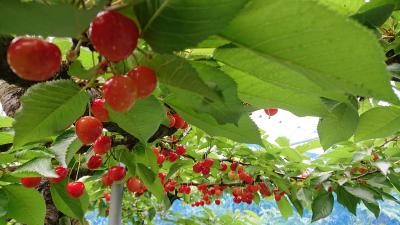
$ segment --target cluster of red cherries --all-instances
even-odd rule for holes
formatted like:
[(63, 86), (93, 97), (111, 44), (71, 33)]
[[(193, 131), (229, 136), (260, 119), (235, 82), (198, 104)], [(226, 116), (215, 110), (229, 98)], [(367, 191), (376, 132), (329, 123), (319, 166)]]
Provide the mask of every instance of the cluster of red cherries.
[(163, 147), (161, 152), (160, 153), (159, 148), (155, 147), (152, 148), (152, 150), (157, 157), (157, 164), (161, 166), (167, 158), (170, 162), (175, 162), (178, 158), (179, 156), (183, 156), (186, 152), (186, 150), (184, 146), (178, 145), (180, 146), (176, 146), (175, 151), (173, 151), (170, 149), (165, 148)]

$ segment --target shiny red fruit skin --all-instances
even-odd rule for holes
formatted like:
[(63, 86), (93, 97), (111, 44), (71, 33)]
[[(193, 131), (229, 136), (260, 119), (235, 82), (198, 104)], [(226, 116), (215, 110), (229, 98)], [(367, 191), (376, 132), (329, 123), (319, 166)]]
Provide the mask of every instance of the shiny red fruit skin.
[(56, 166), (55, 168), (55, 172), (57, 173), (59, 177), (57, 178), (48, 178), (49, 182), (54, 183), (56, 183), (60, 182), (65, 179), (68, 175), (68, 169), (61, 166)]
[(275, 116), (273, 115), (277, 114), (278, 110), (277, 108), (266, 108), (268, 109), (264, 109), (264, 112), (269, 116)]
[(114, 181), (119, 181), (123, 179), (126, 173), (126, 171), (124, 167), (118, 166), (112, 166), (109, 170), (110, 178)]
[(10, 67), (16, 75), (25, 80), (38, 81), (42, 81), (50, 79), (52, 77), (59, 71), (61, 63), (61, 52), (57, 46), (53, 44), (38, 38), (22, 37), (24, 38), (15, 38), (11, 43), (7, 51), (7, 61)]
[(105, 99), (96, 99), (92, 102), (91, 107), (91, 112), (94, 116), (95, 117), (101, 121), (101, 122), (105, 122), (109, 120), (109, 117), (108, 112), (105, 108), (104, 106), (105, 102)]
[(75, 123), (76, 133), (80, 141), (84, 144), (90, 144), (92, 143), (101, 135), (103, 127), (102, 124), (97, 118), (89, 116), (86, 116), (82, 117)]
[(104, 154), (111, 149), (112, 143), (112, 139), (110, 137), (106, 136), (99, 136), (94, 143), (93, 147), (93, 151), (97, 154)]
[(236, 162), (232, 162), (230, 166), (231, 171), (235, 171), (238, 165), (238, 163)]
[(169, 127), (174, 127), (176, 121), (174, 116), (173, 116), (169, 114), (167, 114), (167, 116), (169, 119)]
[(158, 155), (157, 156), (157, 163), (158, 165), (162, 165), (162, 164), (165, 160), (165, 156), (161, 154), (160, 154)]
[(40, 184), (42, 178), (40, 177), (25, 177), (20, 179), (21, 183), (24, 187), (31, 188), (35, 187)]
[(206, 167), (210, 168), (214, 163), (214, 160), (209, 158), (206, 158), (203, 162), (203, 166)]
[(111, 186), (113, 182), (112, 178), (111, 178), (109, 173), (107, 173), (103, 175), (102, 178), (102, 182), (104, 186)]
[(175, 114), (171, 115), (175, 118), (175, 122), (174, 127), (178, 129), (180, 129), (184, 127), (185, 125), (185, 121), (179, 116), (181, 115)]
[(100, 167), (102, 163), (102, 158), (99, 156), (98, 156), (95, 155), (91, 157), (88, 161), (87, 165), (88, 169), (92, 170), (96, 169)]
[(77, 198), (81, 197), (84, 193), (85, 187), (84, 183), (80, 182), (69, 182), (68, 184), (67, 182), (66, 190), (69, 196), (73, 198)]
[(126, 185), (129, 191), (134, 192), (141, 192), (142, 188), (142, 184), (140, 180), (139, 179), (134, 177), (131, 177), (127, 180)]
[(97, 15), (90, 25), (89, 34), (91, 42), (96, 50), (102, 55), (111, 61), (116, 62), (124, 59), (128, 57), (133, 51), (136, 47), (139, 36), (139, 31), (135, 23), (129, 18), (117, 12), (111, 11), (103, 11)]
[(105, 192), (103, 192), (103, 195), (106, 201), (110, 201), (111, 199), (111, 197), (109, 193)]
[(220, 170), (222, 171), (226, 171), (227, 169), (227, 165), (225, 163), (221, 163), (220, 166)]
[(220, 205), (221, 201), (218, 199), (216, 199), (215, 202), (216, 205)]
[(176, 153), (172, 152), (168, 155), (169, 162), (170, 161), (171, 162), (175, 162), (177, 160), (178, 156)]
[(106, 82), (103, 86), (103, 95), (107, 104), (116, 112), (125, 112), (129, 110), (133, 106), (134, 102), (137, 97), (137, 90), (136, 86), (131, 78), (127, 77), (128, 76), (115, 75)]
[(157, 79), (155, 71), (148, 67), (144, 66), (138, 66), (128, 72), (128, 76), (132, 79), (137, 87), (138, 93), (138, 98), (145, 98), (151, 95), (157, 85)]
[(186, 150), (184, 146), (177, 146), (175, 150), (176, 154), (180, 155), (184, 155), (186, 152)]

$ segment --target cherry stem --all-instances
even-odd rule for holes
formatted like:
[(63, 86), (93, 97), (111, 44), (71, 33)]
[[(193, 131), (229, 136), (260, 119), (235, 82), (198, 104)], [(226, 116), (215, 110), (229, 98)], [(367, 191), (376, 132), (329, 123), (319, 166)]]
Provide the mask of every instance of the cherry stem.
[(79, 154), (78, 161), (79, 159), (78, 163), (77, 174), (76, 172), (75, 181), (76, 181), (78, 177), (80, 166), (81, 158), (81, 154)]

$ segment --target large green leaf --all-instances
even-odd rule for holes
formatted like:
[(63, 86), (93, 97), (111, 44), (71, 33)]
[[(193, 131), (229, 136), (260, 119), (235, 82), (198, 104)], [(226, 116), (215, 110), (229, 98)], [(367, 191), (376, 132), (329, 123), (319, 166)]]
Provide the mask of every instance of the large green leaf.
[(380, 208), (378, 203), (374, 204), (367, 201), (363, 200), (364, 205), (373, 213), (376, 218), (378, 218), (380, 213)]
[(349, 15), (353, 14), (358, 11), (359, 8), (364, 4), (365, 4), (365, 0), (319, 0), (319, 2), (336, 11), (340, 13), (345, 15)]
[(334, 199), (332, 193), (328, 192), (326, 192), (317, 196), (316, 200), (315, 198), (312, 204), (312, 220), (313, 222), (326, 217), (330, 215), (333, 209), (334, 201)]
[(68, 167), (69, 162), (70, 162), (75, 154), (82, 146), (82, 144), (77, 137), (74, 130), (68, 130), (68, 131), (57, 137), (55, 141), (51, 147), (51, 149), (54, 153), (56, 157), (56, 158), (63, 167)]
[(55, 178), (58, 177), (53, 168), (51, 162), (51, 158), (37, 158), (32, 160), (25, 163), (19, 167), (13, 172), (12, 173), (13, 176), (21, 177), (34, 176), (39, 176)]
[(2, 0), (0, 3), (0, 33), (6, 34), (27, 35), (25, 34), (47, 36), (70, 37), (78, 37), (89, 25), (89, 24), (96, 15), (96, 13), (102, 9), (103, 3), (89, 10), (80, 10), (77, 8), (67, 4), (61, 5), (51, 5), (51, 6), (34, 2), (22, 2), (18, 0)]
[(42, 196), (38, 191), (34, 189), (28, 188), (18, 185), (10, 185), (3, 187), (7, 195), (9, 200), (7, 216), (16, 219), (18, 222), (30, 225), (43, 225), (45, 217), (46, 210), (46, 206), (44, 200)]
[(374, 197), (374, 193), (370, 190), (366, 188), (362, 187), (361, 186), (357, 187), (344, 186), (344, 189), (351, 194), (363, 200), (373, 204), (378, 204), (375, 198)]
[(399, 4), (397, 0), (374, 0), (368, 2), (362, 6), (356, 14), (352, 16), (352, 18), (365, 25), (372, 28), (376, 27), (380, 27), (391, 15), (397, 4)]
[(142, 100), (137, 100), (134, 105), (129, 111), (122, 113), (109, 110), (109, 113), (111, 121), (115, 122), (123, 129), (137, 138), (143, 143), (147, 143), (150, 137), (156, 132), (160, 125), (162, 121), (163, 117), (165, 113), (164, 109), (162, 105), (153, 95), (147, 98)]
[[(222, 70), (235, 80), (237, 84), (239, 98), (243, 101), (255, 107), (262, 108), (274, 107), (288, 110), (299, 116), (313, 115), (314, 116), (321, 116), (327, 113), (326, 108), (318, 96), (310, 93), (300, 93), (289, 88), (284, 88), (279, 85), (272, 82), (267, 82), (254, 76), (250, 76), (250, 75), (232, 67), (227, 66), (223, 66)], [(264, 67), (255, 66), (254, 69), (263, 69)], [(217, 50), (218, 54), (226, 51), (222, 50)], [(231, 57), (235, 56), (235, 54), (229, 54)], [(271, 73), (266, 73), (262, 72), (262, 74), (269, 74)], [(241, 59), (238, 63), (242, 62)]]
[(250, 119), (246, 112), (242, 115), (237, 126), (231, 123), (220, 125), (211, 115), (205, 114), (200, 114), (196, 112), (193, 108), (197, 107), (197, 103), (190, 100), (196, 98), (188, 93), (179, 93), (175, 91), (175, 93), (169, 96), (164, 100), (175, 110), (187, 121), (197, 127), (203, 130), (212, 136), (217, 136), (226, 137), (237, 142), (257, 144), (262, 145), (262, 143), (258, 129), (254, 122)]
[(6, 215), (8, 210), (9, 199), (6, 192), (0, 189), (0, 217), (2, 217)]
[(356, 215), (357, 204), (361, 201), (359, 200), (361, 199), (357, 198), (346, 191), (343, 187), (339, 186), (336, 192), (338, 202), (348, 209), (352, 214)]
[(139, 58), (141, 64), (148, 65), (156, 71), (158, 81), (167, 86), (176, 88), (181, 90), (185, 90), (203, 97), (203, 96), (209, 99), (219, 99), (221, 98), (220, 94), (206, 84), (199, 76), (198, 72), (192, 67), (188, 61), (184, 59), (174, 55), (160, 54), (155, 54), (151, 60), (149, 60), (143, 57)]
[(52, 183), (50, 187), (52, 199), (54, 203), (58, 210), (59, 210), (66, 215), (75, 218), (79, 219), (83, 219), (89, 205), (89, 197), (86, 191), (84, 195), (79, 198), (74, 198), (70, 197), (66, 191), (66, 188), (67, 180), (63, 180), (65, 181), (57, 183)]
[(30, 142), (37, 141), (60, 132), (70, 125), (83, 114), (89, 101), (89, 96), (86, 92), (81, 90), (79, 86), (70, 80), (58, 80), (38, 84), (31, 87), (21, 99), (22, 106), (22, 110), (16, 114), (14, 127), (15, 131), (14, 146), (18, 147)]
[(147, 42), (151, 45), (153, 49), (159, 52), (164, 52), (184, 49), (193, 46), (209, 36), (217, 33), (226, 26), (229, 22), (244, 5), (248, 0), (198, 0), (194, 1), (178, 0), (150, 0), (143, 1), (135, 6), (135, 12), (142, 27), (142, 35)]
[(11, 127), (14, 120), (13, 118), (5, 116), (1, 116), (0, 119), (0, 128), (7, 127)]
[(392, 106), (386, 107), (379, 107), (373, 108), (362, 114), (361, 114), (359, 122), (357, 129), (355, 133), (355, 140), (358, 141), (369, 139), (386, 137), (392, 134), (400, 129), (400, 109)]
[(353, 134), (357, 126), (358, 122), (358, 114), (356, 110), (352, 107), (344, 103), (340, 103), (333, 108), (331, 112), (320, 119), (318, 126), (318, 132), (321, 144), (325, 150), (334, 144), (349, 139)]
[(164, 192), (163, 187), (160, 180), (152, 170), (151, 170), (143, 164), (141, 163), (137, 163), (137, 168), (136, 166), (137, 173), (139, 177), (144, 183), (147, 187), (148, 189), (158, 200), (168, 204), (167, 200), (166, 202), (165, 200), (166, 196)]
[[(384, 64), (385, 57), (374, 35), (358, 24), (341, 16), (313, 1), (271, 0), (252, 0), (220, 35), (242, 49), (250, 51), (267, 62), (264, 66), (270, 68), (271, 74), (285, 74), (295, 79), (295, 75), (303, 77), (316, 84), (321, 88), (330, 92), (343, 93), (349, 93), (354, 95), (369, 96), (395, 103), (399, 103), (390, 86), (390, 76)], [(242, 67), (244, 63), (238, 61), (232, 62), (222, 57), (216, 57), (231, 66)], [(260, 60), (252, 58), (246, 61), (244, 53), (242, 59), (247, 63)], [(317, 92), (321, 89), (308, 89)]]
[(279, 200), (281, 201), (276, 201), (277, 204), (280, 211), (284, 218), (288, 219), (292, 214), (293, 212), (292, 206), (291, 205), (287, 199), (286, 196), (284, 196)]

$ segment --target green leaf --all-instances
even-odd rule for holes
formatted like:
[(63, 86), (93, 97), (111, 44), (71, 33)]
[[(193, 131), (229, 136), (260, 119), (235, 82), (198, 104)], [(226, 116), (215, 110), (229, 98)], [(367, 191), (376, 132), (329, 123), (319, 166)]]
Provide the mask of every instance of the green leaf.
[(66, 191), (66, 188), (67, 180), (57, 183), (52, 183), (50, 187), (50, 188), (52, 199), (54, 203), (58, 210), (59, 210), (66, 215), (75, 218), (79, 219), (83, 219), (85, 214), (88, 209), (89, 203), (89, 197), (86, 191), (85, 191), (84, 195), (79, 198), (74, 198), (70, 197)]
[(394, 133), (400, 129), (400, 109), (392, 106), (386, 107), (379, 107), (373, 108), (362, 114), (361, 114), (359, 122), (357, 129), (355, 133), (355, 140), (358, 141), (376, 138), (386, 137)]
[(166, 198), (168, 199), (164, 193), (163, 187), (160, 181), (153, 172), (153, 171), (148, 168), (143, 164), (141, 163), (137, 163), (137, 168), (136, 166), (137, 173), (139, 177), (144, 183), (147, 187), (150, 192), (160, 201), (162, 201), (167, 204)]
[(2, 0), (0, 3), (0, 33), (5, 34), (25, 35), (28, 34), (33, 35), (65, 37), (78, 37), (89, 25), (98, 12), (103, 8), (105, 1), (89, 10), (81, 10), (68, 4), (50, 5), (42, 4), (35, 2), (24, 2), (13, 0)]
[(51, 149), (54, 153), (57, 159), (64, 168), (68, 167), (69, 162), (70, 162), (75, 154), (82, 146), (82, 144), (77, 137), (74, 130), (71, 129), (56, 138), (56, 139), (51, 147)]
[(8, 144), (12, 143), (14, 138), (14, 134), (10, 132), (1, 132), (0, 135), (0, 145)]
[(398, 0), (375, 0), (368, 2), (361, 7), (357, 13), (350, 17), (365, 25), (372, 28), (377, 27), (379, 27), (385, 23), (385, 22), (391, 15), (396, 6), (396, 1)]
[(2, 187), (7, 194), (9, 200), (7, 216), (16, 219), (18, 222), (30, 225), (43, 225), (45, 217), (46, 210), (46, 206), (44, 200), (42, 196), (38, 191), (34, 189), (28, 188), (18, 185), (10, 185)]
[(400, 177), (399, 175), (392, 172), (393, 173), (389, 173), (388, 176), (389, 180), (394, 187), (400, 192)]
[[(192, 102), (188, 102), (182, 99), (183, 96), (175, 95), (170, 95), (164, 100), (175, 110), (189, 123), (203, 130), (207, 133), (212, 136), (216, 136), (225, 137), (237, 142), (262, 145), (262, 143), (258, 129), (254, 122), (250, 119), (247, 113), (242, 115), (239, 121), (238, 126), (230, 123), (221, 125), (210, 115), (204, 114), (200, 114), (193, 110), (196, 106), (196, 104)], [(189, 93), (186, 94), (188, 95), (183, 97), (189, 97)]]
[(94, 76), (96, 75), (96, 68), (94, 67), (90, 69), (87, 69), (83, 66), (81, 61), (80, 60), (76, 60), (69, 66), (68, 71), (68, 75), (77, 77), (81, 79), (89, 80), (90, 79)]
[(312, 204), (312, 222), (313, 222), (326, 217), (330, 215), (333, 209), (334, 202), (334, 198), (331, 192), (326, 192), (317, 196), (316, 200), (315, 198)]
[[(384, 62), (385, 58), (375, 36), (360, 25), (328, 9), (313, 1), (271, 0), (255, 0), (248, 4), (220, 35), (240, 48), (250, 51), (267, 63), (262, 67), (270, 69), (271, 73), (262, 76), (276, 76), (284, 74), (293, 77), (303, 77), (321, 87), (317, 89), (306, 89), (318, 93), (322, 90), (328, 90), (331, 94), (335, 92), (348, 93), (358, 96), (369, 96), (395, 103), (400, 103), (390, 86), (390, 75), (386, 69)], [(239, 57), (248, 63), (258, 61), (258, 58), (250, 58)], [(240, 61), (226, 63), (233, 67)], [(235, 66), (240, 69), (241, 64)], [(357, 61), (357, 66), (353, 65)]]
[(355, 196), (347, 192), (343, 187), (339, 186), (336, 192), (337, 197), (337, 201), (345, 207), (353, 214), (356, 216), (357, 206), (357, 205), (360, 201), (360, 199), (355, 197)]
[(349, 106), (344, 103), (339, 103), (341, 104), (335, 106), (329, 114), (320, 119), (318, 126), (318, 132), (320, 139), (321, 144), (325, 150), (334, 144), (339, 142), (344, 141), (350, 138), (353, 134), (357, 126), (358, 120), (358, 115), (357, 111), (353, 108)]
[(193, 164), (192, 163), (192, 162), (188, 160), (181, 160), (177, 162), (173, 163), (169, 170), (167, 176), (166, 174), (165, 180), (167, 180), (173, 175), (180, 169), (185, 166)]
[(281, 201), (276, 201), (276, 202), (281, 213), (284, 218), (287, 219), (292, 215), (293, 211), (292, 207), (286, 197), (287, 196), (283, 196), (280, 200)]
[(376, 203), (371, 203), (367, 201), (363, 200), (364, 205), (373, 213), (376, 218), (378, 218), (380, 213), (380, 208), (378, 203), (374, 204)]
[(344, 186), (344, 189), (351, 194), (365, 201), (370, 202), (368, 203), (378, 204), (375, 198), (374, 197), (374, 193), (370, 190), (366, 188), (362, 187), (361, 186), (357, 187)]
[(13, 172), (12, 171), (12, 175), (18, 177), (39, 176), (54, 178), (58, 177), (53, 168), (51, 162), (51, 158), (37, 158), (32, 160), (25, 163), (19, 167)]
[(319, 2), (336, 11), (344, 15), (349, 15), (353, 14), (358, 11), (359, 8), (364, 4), (365, 4), (365, 0), (320, 0)]
[[(213, 88), (216, 92), (221, 93), (223, 98), (222, 100), (218, 99), (213, 99), (213, 101), (204, 101), (203, 97), (198, 97), (198, 106), (194, 109), (199, 113), (207, 113), (213, 116), (219, 124), (232, 123), (236, 124), (240, 118), (241, 114), (245, 111), (244, 106), (241, 101), (238, 97), (237, 90), (237, 86), (234, 80), (228, 76), (228, 75), (214, 67), (201, 63), (195, 62), (191, 62), (191, 64), (196, 70), (202, 79), (208, 86)], [(196, 101), (194, 98), (192, 101)]]
[(6, 215), (8, 210), (9, 199), (6, 192), (1, 189), (0, 190), (0, 218)]
[(300, 116), (311, 115), (319, 116), (325, 114), (327, 111), (318, 94), (323, 95), (322, 90), (316, 85), (309, 81), (305, 78), (289, 70), (275, 66), (257, 54), (249, 50), (241, 48), (224, 47), (216, 50), (214, 54), (215, 58), (230, 66), (223, 66), (222, 70), (234, 79), (238, 86), (238, 95), (243, 101), (259, 108), (275, 107), (288, 110)]
[(155, 51), (160, 52), (170, 52), (176, 50), (182, 50), (189, 47), (192, 47), (209, 36), (217, 33), (229, 23), (229, 22), (244, 5), (248, 0), (237, 0), (233, 1), (227, 0), (220, 0), (216, 1), (208, 0), (186, 1), (182, 0), (168, 0), (166, 1), (154, 0), (143, 1), (135, 6), (135, 12), (142, 28), (142, 35), (146, 41), (150, 44)]
[(0, 128), (7, 127), (12, 127), (12, 124), (14, 120), (13, 118), (6, 116), (1, 116), (0, 119)]
[(150, 61), (143, 57), (139, 60), (141, 64), (148, 65), (156, 71), (158, 81), (166, 86), (188, 91), (188, 92), (196, 94), (199, 96), (205, 97), (211, 99), (220, 99), (221, 97), (218, 93), (206, 84), (199, 76), (198, 72), (190, 65), (189, 61), (174, 55), (160, 54), (156, 54)]
[(117, 123), (120, 127), (137, 138), (143, 143), (147, 143), (149, 139), (158, 129), (162, 121), (163, 117), (165, 113), (164, 109), (162, 105), (154, 96), (151, 96), (142, 100), (137, 100), (134, 105), (129, 111), (122, 113), (109, 110), (110, 120)]
[(30, 142), (37, 141), (60, 132), (70, 125), (83, 114), (89, 102), (89, 96), (86, 92), (81, 90), (79, 86), (70, 80), (58, 80), (56, 81), (45, 82), (32, 86), (21, 98), (22, 108), (23, 109), (16, 114), (14, 127), (15, 131), (14, 146), (18, 147)]

